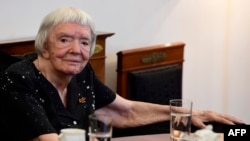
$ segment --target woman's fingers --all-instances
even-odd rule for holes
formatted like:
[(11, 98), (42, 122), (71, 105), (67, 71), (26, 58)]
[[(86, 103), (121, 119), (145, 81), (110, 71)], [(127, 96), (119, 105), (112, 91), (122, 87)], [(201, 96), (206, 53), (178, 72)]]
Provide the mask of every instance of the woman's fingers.
[(241, 120), (233, 116), (212, 111), (196, 111), (192, 118), (192, 124), (198, 127), (199, 128), (203, 128), (207, 126), (203, 123), (206, 122), (218, 122), (218, 123), (231, 125), (238, 124), (243, 124), (245, 123)]
[(238, 124), (242, 124), (245, 123), (241, 120), (235, 117), (225, 114), (218, 113), (213, 111), (205, 111), (204, 115), (206, 119), (207, 117), (208, 121), (217, 122), (230, 125)]
[(192, 124), (197, 127), (200, 128), (205, 128), (206, 126), (202, 120), (198, 118), (194, 117), (192, 117)]

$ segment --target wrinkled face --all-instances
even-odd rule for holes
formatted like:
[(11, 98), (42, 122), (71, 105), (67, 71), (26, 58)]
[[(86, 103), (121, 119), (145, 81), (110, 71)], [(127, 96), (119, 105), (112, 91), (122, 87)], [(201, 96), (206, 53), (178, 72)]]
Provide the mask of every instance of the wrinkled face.
[(91, 31), (89, 27), (88, 26), (84, 26), (74, 23), (61, 23), (56, 26), (50, 30), (47, 43), (46, 50), (43, 54), (43, 56), (49, 60), (51, 64), (52, 68), (50, 68), (54, 71), (67, 74), (68, 75), (73, 75), (78, 73), (83, 70), (88, 61), (90, 56), (91, 38)]

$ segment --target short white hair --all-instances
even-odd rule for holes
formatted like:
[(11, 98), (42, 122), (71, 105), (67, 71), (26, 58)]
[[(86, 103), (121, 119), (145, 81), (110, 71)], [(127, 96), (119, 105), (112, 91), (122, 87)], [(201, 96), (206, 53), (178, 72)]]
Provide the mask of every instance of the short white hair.
[(93, 21), (89, 14), (82, 10), (78, 8), (70, 7), (62, 7), (53, 11), (46, 16), (44, 18), (41, 24), (36, 37), (35, 42), (35, 48), (38, 54), (42, 54), (41, 53), (44, 49), (47, 41), (49, 32), (51, 28), (52, 28), (60, 23), (65, 22), (71, 22), (76, 23), (80, 25), (87, 26), (89, 26), (91, 30), (91, 44), (90, 55), (91, 57), (94, 53), (95, 48), (96, 38), (95, 26)]

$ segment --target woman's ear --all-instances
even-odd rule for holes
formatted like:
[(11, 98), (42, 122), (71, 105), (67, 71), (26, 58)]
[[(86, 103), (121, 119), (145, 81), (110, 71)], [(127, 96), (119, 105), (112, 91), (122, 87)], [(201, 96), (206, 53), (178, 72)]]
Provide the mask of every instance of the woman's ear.
[(47, 42), (44, 44), (44, 46), (43, 50), (42, 50), (40, 55), (45, 58), (49, 58), (50, 54), (49, 56), (49, 46)]

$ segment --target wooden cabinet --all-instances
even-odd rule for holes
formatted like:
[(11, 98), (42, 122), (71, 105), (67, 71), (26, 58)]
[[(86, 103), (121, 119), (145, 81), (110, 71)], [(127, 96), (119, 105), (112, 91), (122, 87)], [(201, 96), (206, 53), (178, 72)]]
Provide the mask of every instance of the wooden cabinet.
[(106, 38), (111, 36), (115, 33), (98, 32), (97, 36), (95, 53), (90, 59), (91, 66), (92, 66), (96, 74), (100, 80), (104, 83), (105, 83), (105, 65), (106, 51), (105, 53), (106, 47)]
[[(100, 80), (104, 83), (105, 83), (105, 64), (106, 52), (105, 54), (106, 46), (106, 38), (111, 36), (115, 33), (105, 32), (97, 32), (97, 37), (95, 54), (90, 58), (90, 62), (96, 74)], [(20, 55), (35, 51), (34, 50), (34, 38), (25, 38), (27, 39), (14, 40), (4, 41), (0, 41), (0, 51), (6, 52), (7, 53), (11, 55)]]

